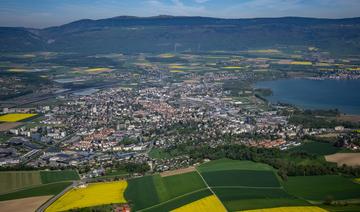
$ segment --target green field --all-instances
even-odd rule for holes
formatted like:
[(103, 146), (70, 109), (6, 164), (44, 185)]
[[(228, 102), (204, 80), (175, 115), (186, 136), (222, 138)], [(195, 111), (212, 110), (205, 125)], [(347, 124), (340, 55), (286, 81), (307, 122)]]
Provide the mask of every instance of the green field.
[(225, 186), (229, 187), (234, 186), (259, 187), (280, 187), (278, 180), (273, 171), (264, 171), (242, 170), (228, 170), (224, 171), (220, 171), (204, 172), (201, 173), (204, 178), (210, 187), (218, 187)]
[(176, 198), (162, 204), (143, 210), (143, 211), (150, 212), (169, 211), (173, 210), (182, 206), (198, 200), (206, 197), (212, 195), (211, 191), (207, 189), (205, 189), (193, 193)]
[(40, 175), (38, 171), (11, 171), (7, 172), (0, 172), (0, 193), (5, 193), (17, 190), (26, 187), (39, 185), (42, 183)]
[(127, 200), (134, 204), (135, 210), (147, 208), (165, 201), (196, 191), (206, 188), (200, 176), (195, 172), (191, 172), (174, 176), (162, 177), (159, 175), (148, 176), (140, 178), (132, 179), (128, 181), (128, 187), (125, 192), (125, 196)]
[(72, 170), (64, 170), (62, 171), (40, 171), (41, 180), (43, 184), (58, 182), (63, 181), (79, 180), (80, 179), (79, 176), (76, 171)]
[(260, 189), (248, 188), (213, 188), (214, 191), (229, 211), (233, 211), (246, 210), (267, 208), (283, 206), (291, 206), (308, 205), (307, 202), (296, 198), (290, 195), (280, 188), (264, 188)]
[(221, 171), (226, 170), (270, 170), (268, 171), (273, 170), (273, 168), (266, 164), (261, 163), (257, 163), (250, 161), (243, 161), (227, 159), (219, 159), (221, 160), (216, 160), (205, 163), (201, 165), (197, 168), (200, 172)]
[(284, 183), (285, 189), (291, 194), (308, 200), (321, 201), (325, 200), (327, 197), (331, 197), (337, 200), (342, 200), (349, 199), (360, 198), (360, 184), (355, 184), (349, 179), (341, 176), (333, 175), (329, 175), (325, 176), (311, 176), (291, 177)]
[(340, 151), (342, 149), (332, 145), (331, 143), (323, 142), (312, 141), (308, 141), (306, 142), (300, 146), (291, 149), (288, 151), (299, 152), (305, 152), (310, 154), (319, 155), (328, 155), (336, 153)]
[(43, 185), (36, 186), (31, 188), (25, 189), (10, 193), (6, 194), (0, 195), (0, 201), (15, 199), (30, 197), (37, 196), (56, 195), (62, 191), (72, 183), (68, 182), (58, 182), (60, 183), (55, 183)]
[(149, 152), (149, 156), (152, 158), (159, 159), (166, 159), (171, 158), (171, 155), (169, 153), (162, 149), (156, 148), (154, 148)]
[(136, 178), (132, 179), (128, 181), (128, 186), (125, 192), (125, 197), (132, 206), (134, 211), (141, 209), (143, 209), (157, 204), (160, 202), (158, 197), (156, 188), (154, 184), (153, 176), (144, 176), (146, 177)]

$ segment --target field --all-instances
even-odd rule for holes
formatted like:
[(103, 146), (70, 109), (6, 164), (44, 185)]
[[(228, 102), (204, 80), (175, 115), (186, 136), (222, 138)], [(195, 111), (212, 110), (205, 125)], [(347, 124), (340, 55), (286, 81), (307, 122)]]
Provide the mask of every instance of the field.
[(160, 173), (161, 177), (165, 177), (170, 176), (181, 174), (192, 172), (194, 172), (196, 170), (195, 167), (191, 166), (191, 167), (180, 169), (175, 170), (167, 171)]
[(308, 203), (304, 201), (290, 195), (287, 192), (280, 188), (238, 188), (214, 188), (213, 190), (224, 204), (229, 211), (234, 211), (256, 209), (269, 208), (273, 207), (288, 206), (295, 206), (308, 205)]
[(360, 166), (360, 153), (336, 153), (336, 154), (324, 156), (327, 161), (336, 163), (340, 166), (344, 164), (348, 165), (349, 166)]
[(202, 212), (225, 212), (227, 211), (220, 201), (219, 200), (215, 195), (211, 195), (211, 196), (206, 197), (191, 203), (185, 205), (181, 207), (174, 210), (172, 211), (177, 212), (189, 212), (193, 211)]
[(55, 182), (64, 181), (79, 180), (79, 177), (76, 171), (70, 170), (65, 170), (63, 171), (40, 171), (40, 174), (42, 183), (46, 184), (47, 183), (51, 183)]
[(0, 172), (0, 189), (1, 193), (6, 193), (20, 189), (26, 187), (39, 185), (42, 183), (40, 175), (38, 171), (28, 171), (24, 172), (18, 171), (11, 171), (7, 172)]
[(39, 197), (32, 197), (20, 199), (3, 201), (0, 202), (0, 207), (2, 211), (14, 211), (29, 212), (33, 212), (50, 198), (52, 197), (50, 196), (41, 196)]
[(58, 183), (55, 183), (42, 185), (36, 186), (30, 188), (24, 189), (14, 192), (1, 195), (0, 196), (0, 201), (16, 199), (23, 198), (39, 196), (42, 196), (55, 195), (59, 193), (67, 187), (71, 185), (71, 183), (69, 182), (62, 182)]
[(188, 204), (198, 200), (212, 195), (211, 191), (207, 189), (203, 189), (203, 190), (198, 191), (185, 195), (178, 197), (173, 199), (148, 208), (141, 211), (148, 212), (169, 211), (170, 211), (180, 207)]
[(303, 206), (301, 207), (281, 207), (265, 209), (252, 210), (246, 211), (244, 212), (305, 212), (303, 211), (312, 212), (324, 212), (328, 211), (321, 208), (313, 206)]
[(18, 122), (7, 122), (5, 123), (1, 123), (0, 126), (0, 132), (4, 132), (17, 127), (23, 124), (24, 123)]
[(15, 113), (11, 114), (7, 114), (0, 116), (0, 122), (17, 122), (22, 120), (27, 119), (31, 117), (38, 115), (36, 114), (24, 114), (18, 113)]
[(198, 170), (201, 172), (220, 171), (227, 170), (273, 170), (273, 168), (265, 164), (252, 162), (253, 161), (242, 161), (227, 159), (221, 159), (219, 160), (211, 161), (203, 164), (198, 167)]
[(87, 185), (87, 187), (83, 188), (75, 188), (66, 193), (62, 196), (46, 209), (46, 211), (64, 211), (72, 209), (88, 207), (99, 205), (102, 205), (116, 203), (126, 203), (126, 201), (123, 194), (127, 186), (127, 181), (118, 181), (117, 182), (99, 183), (95, 183)]
[(238, 186), (253, 187), (279, 187), (280, 185), (273, 171), (264, 171), (242, 170), (225, 170), (227, 171), (222, 171), (202, 172), (202, 174), (209, 186), (214, 187), (234, 187)]
[(333, 154), (341, 150), (340, 148), (336, 147), (329, 143), (324, 142), (308, 141), (307, 142), (300, 146), (291, 149), (288, 151), (305, 152), (310, 154), (319, 155), (326, 155)]
[(327, 197), (331, 197), (336, 200), (342, 200), (349, 199), (360, 198), (360, 185), (355, 183), (350, 179), (341, 176), (333, 175), (328, 175), (326, 176), (309, 176), (293, 177), (289, 177), (288, 181), (284, 183), (285, 189), (291, 194), (308, 200), (319, 201), (324, 201)]
[[(134, 209), (144, 209), (158, 204), (189, 193), (200, 190), (204, 189), (205, 185), (202, 180), (200, 176), (195, 172), (190, 172), (188, 173), (182, 174), (164, 177), (162, 177), (159, 175), (150, 176), (129, 180), (129, 184), (128, 188), (125, 193), (125, 197), (130, 203), (134, 203)], [(142, 191), (146, 190), (146, 193), (142, 192)]]

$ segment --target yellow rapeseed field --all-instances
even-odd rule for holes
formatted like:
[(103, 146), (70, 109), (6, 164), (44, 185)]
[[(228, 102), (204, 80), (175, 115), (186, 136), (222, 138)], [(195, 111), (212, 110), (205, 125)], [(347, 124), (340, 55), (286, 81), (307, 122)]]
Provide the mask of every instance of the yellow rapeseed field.
[(185, 66), (181, 65), (170, 65), (169, 68), (172, 69), (182, 69), (187, 68)]
[(211, 195), (211, 196), (206, 197), (191, 203), (185, 205), (181, 207), (174, 210), (172, 211), (175, 212), (190, 212), (194, 211), (199, 212), (225, 212), (227, 211), (220, 201), (215, 195)]
[(310, 212), (326, 212), (328, 211), (319, 207), (313, 206), (297, 206), (295, 207), (282, 207), (272, 208), (264, 209), (248, 210), (244, 212), (305, 212), (303, 211)]
[(112, 69), (106, 68), (89, 68), (91, 69), (87, 69), (84, 71), (91, 73), (96, 73), (107, 72), (112, 71)]
[(124, 192), (127, 186), (127, 181), (117, 181), (115, 182), (95, 183), (89, 184), (84, 188), (75, 188), (66, 193), (57, 200), (46, 209), (46, 212), (65, 211), (72, 209), (88, 207), (107, 204), (118, 203), (126, 203), (124, 196)]
[(0, 122), (17, 122), (34, 116), (38, 114), (33, 114), (17, 113), (13, 113), (11, 114), (7, 114), (0, 116)]
[(162, 58), (172, 58), (176, 56), (174, 54), (166, 53), (164, 54), (160, 54), (159, 57)]
[(240, 69), (243, 67), (237, 66), (226, 66), (222, 68), (226, 69)]
[(312, 62), (306, 61), (294, 61), (289, 64), (293, 65), (312, 65)]

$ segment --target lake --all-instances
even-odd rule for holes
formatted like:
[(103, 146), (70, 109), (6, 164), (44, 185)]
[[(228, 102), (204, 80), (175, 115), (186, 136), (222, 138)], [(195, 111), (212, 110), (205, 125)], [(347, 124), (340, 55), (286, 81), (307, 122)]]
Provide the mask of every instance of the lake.
[(295, 105), (305, 109), (339, 109), (341, 112), (349, 114), (360, 114), (360, 80), (321, 80), (299, 79), (281, 79), (283, 80), (265, 81), (256, 83), (255, 88), (268, 88), (273, 91), (273, 95), (266, 97), (270, 102), (274, 103), (281, 102)]

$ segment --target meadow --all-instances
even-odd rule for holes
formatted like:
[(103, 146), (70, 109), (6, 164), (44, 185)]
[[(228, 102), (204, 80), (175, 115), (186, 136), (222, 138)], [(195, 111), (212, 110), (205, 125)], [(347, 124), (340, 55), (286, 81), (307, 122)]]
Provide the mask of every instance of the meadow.
[(67, 187), (71, 185), (71, 182), (60, 182), (58, 183), (47, 184), (43, 185), (35, 186), (28, 188), (9, 193), (1, 195), (0, 196), (0, 201), (2, 201), (16, 199), (31, 197), (42, 196), (55, 195), (59, 193), (65, 189)]
[(309, 205), (306, 201), (301, 200), (288, 194), (287, 192), (280, 188), (213, 188), (213, 190), (223, 203), (228, 210), (231, 211), (258, 209), (277, 207), (284, 206), (292, 206)]
[(55, 182), (64, 181), (78, 180), (80, 179), (79, 176), (76, 171), (72, 170), (65, 170), (61, 171), (40, 171), (40, 174), (42, 183), (46, 184), (47, 183), (51, 183)]
[(285, 188), (290, 194), (309, 200), (319, 201), (323, 201), (327, 198), (332, 198), (335, 200), (342, 200), (358, 198), (360, 197), (360, 184), (354, 183), (351, 179), (336, 175), (328, 175), (324, 176), (307, 176), (289, 177), (287, 181), (284, 184)]
[(101, 205), (116, 203), (126, 203), (126, 201), (123, 194), (126, 189), (127, 185), (127, 181), (115, 181), (117, 182), (95, 183), (89, 184), (84, 188), (74, 188), (66, 193), (58, 199), (46, 209), (47, 212), (56, 211), (64, 211), (79, 208)]
[(201, 173), (204, 178), (210, 187), (234, 187), (238, 186), (253, 187), (279, 187), (280, 185), (273, 171), (265, 171), (243, 170), (228, 170), (224, 171), (220, 171), (204, 172)]
[(26, 187), (39, 185), (42, 183), (40, 175), (38, 171), (28, 171), (24, 172), (18, 171), (11, 171), (7, 172), (0, 172), (0, 189), (1, 193), (6, 193), (19, 189)]
[(33, 114), (17, 113), (13, 113), (11, 114), (7, 114), (0, 116), (0, 122), (16, 122), (24, 120), (32, 117), (37, 115), (38, 114)]
[[(205, 189), (205, 185), (200, 176), (195, 172), (190, 172), (188, 173), (182, 174), (165, 177), (162, 177), (159, 175), (148, 176), (129, 180), (129, 184), (128, 188), (125, 192), (125, 196), (129, 203), (133, 203), (135, 210), (144, 209), (175, 198), (184, 195), (191, 193), (195, 191)], [(148, 192), (141, 192), (145, 190)]]
[(53, 183), (67, 181), (76, 180), (80, 179), (76, 171), (70, 170), (65, 170), (61, 171), (6, 171), (0, 172), (0, 188), (1, 194), (7, 194), (11, 196), (12, 192), (16, 192), (22, 189), (26, 189), (35, 188), (44, 184), (48, 184)]
[(270, 166), (266, 164), (261, 163), (257, 163), (250, 161), (245, 161), (226, 159), (218, 159), (220, 160), (216, 160), (205, 163), (201, 165), (197, 168), (200, 172), (221, 171), (226, 170), (272, 170), (274, 169)]

